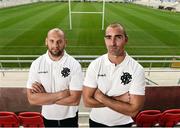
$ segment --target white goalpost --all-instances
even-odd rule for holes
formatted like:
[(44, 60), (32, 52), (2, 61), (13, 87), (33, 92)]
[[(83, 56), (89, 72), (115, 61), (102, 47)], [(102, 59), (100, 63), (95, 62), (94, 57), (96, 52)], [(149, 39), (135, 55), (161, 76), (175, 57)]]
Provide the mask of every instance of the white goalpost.
[(92, 12), (94, 11), (89, 12), (85, 11), (87, 12), (79, 11), (72, 11), (71, 8), (71, 0), (68, 0), (69, 2), (68, 1), (69, 5), (69, 27), (71, 31), (72, 29), (72, 14), (78, 14), (76, 13), (83, 14), (98, 14), (102, 15), (102, 30), (104, 30), (104, 21), (105, 7), (105, 0), (101, 0), (103, 1), (102, 4), (103, 4), (102, 11), (96, 12)]

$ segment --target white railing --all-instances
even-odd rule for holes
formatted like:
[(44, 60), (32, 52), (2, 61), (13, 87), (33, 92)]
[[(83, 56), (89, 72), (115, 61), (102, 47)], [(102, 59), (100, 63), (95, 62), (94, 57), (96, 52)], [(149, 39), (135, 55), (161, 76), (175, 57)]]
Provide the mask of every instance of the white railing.
[[(146, 64), (145, 72), (147, 73), (147, 82), (152, 83), (153, 83), (150, 78), (151, 78), (151, 74), (157, 73), (168, 74), (172, 73), (176, 75), (177, 77), (177, 73), (179, 76), (180, 71), (180, 56), (157, 56), (139, 55), (133, 55), (132, 57), (142, 64)], [(5, 77), (5, 73), (12, 72), (27, 72), (29, 71), (29, 67), (33, 60), (34, 60), (40, 56), (38, 55), (0, 55), (0, 71)], [(91, 61), (100, 56), (96, 55), (73, 55), (74, 59), (75, 57), (82, 65), (84, 73), (85, 72), (87, 67)], [(160, 64), (160, 65), (159, 69), (155, 68), (154, 67), (155, 64)], [(173, 66), (173, 64), (176, 64), (176, 68), (168, 68)], [(23, 67), (23, 63), (24, 64), (27, 63), (26, 68)], [(179, 83), (180, 85), (180, 78), (178, 77), (176, 78), (179, 79), (178, 85)], [(16, 67), (12, 66), (14, 64), (16, 64)], [(12, 67), (8, 67), (7, 65), (12, 65), (10, 66)], [(177, 68), (178, 67), (179, 65), (179, 68)], [(178, 81), (177, 79), (176, 81)]]
[[(158, 63), (162, 65), (161, 68), (165, 64), (167, 68), (167, 64), (169, 64), (169, 67), (173, 66), (173, 64), (177, 63), (177, 67), (180, 63), (180, 56), (168, 56), (170, 55), (162, 56), (157, 56), (141, 55), (133, 55), (131, 56), (139, 62), (139, 63), (143, 64), (147, 64), (150, 66), (148, 66), (149, 68), (153, 67), (153, 64), (156, 63), (156, 64)], [(14, 63), (19, 65), (19, 68), (21, 68), (21, 64), (25, 63), (29, 63), (29, 64), (38, 57), (40, 56), (38, 55), (0, 55), (0, 69), (2, 69), (6, 68), (6, 64)], [(85, 64), (86, 67), (90, 62), (100, 56), (96, 55), (73, 55), (74, 59), (75, 58), (81, 63)], [(147, 68), (147, 65), (146, 66)]]

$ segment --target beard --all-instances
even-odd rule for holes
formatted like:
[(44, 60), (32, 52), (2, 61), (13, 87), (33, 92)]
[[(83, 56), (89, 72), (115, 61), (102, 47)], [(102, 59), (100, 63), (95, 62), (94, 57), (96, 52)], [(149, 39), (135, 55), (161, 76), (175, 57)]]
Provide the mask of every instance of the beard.
[(110, 47), (108, 50), (111, 55), (118, 56), (120, 51), (115, 47)]
[(116, 47), (112, 46), (108, 48), (108, 51), (111, 55), (116, 56), (121, 56), (122, 54), (123, 52), (124, 54), (124, 49), (122, 50)]
[(49, 48), (49, 53), (54, 57), (58, 57), (62, 55), (64, 50), (58, 50), (54, 51), (56, 50), (50, 50)]

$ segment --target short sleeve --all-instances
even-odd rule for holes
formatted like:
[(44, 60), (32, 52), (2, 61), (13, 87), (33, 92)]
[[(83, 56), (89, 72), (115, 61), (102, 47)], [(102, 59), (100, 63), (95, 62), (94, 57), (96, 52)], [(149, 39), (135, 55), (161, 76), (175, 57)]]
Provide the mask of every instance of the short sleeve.
[(78, 61), (76, 64), (75, 62), (75, 65), (73, 67), (73, 71), (69, 85), (70, 90), (82, 90), (83, 82), (83, 75), (82, 71), (81, 66)]
[(145, 95), (145, 76), (144, 69), (143, 68), (139, 68), (134, 74), (134, 78), (133, 79), (132, 84), (129, 91), (131, 93), (129, 94), (141, 95)]
[(92, 61), (87, 69), (86, 74), (84, 81), (84, 86), (90, 87), (93, 88), (97, 88), (97, 83), (96, 76), (97, 74), (95, 70), (95, 63), (93, 62)]
[(35, 67), (38, 65), (35, 66), (35, 62), (34, 61), (31, 65), (29, 72), (29, 74), (27, 82), (27, 88), (32, 88), (32, 84), (36, 82), (40, 82), (38, 76), (37, 72)]

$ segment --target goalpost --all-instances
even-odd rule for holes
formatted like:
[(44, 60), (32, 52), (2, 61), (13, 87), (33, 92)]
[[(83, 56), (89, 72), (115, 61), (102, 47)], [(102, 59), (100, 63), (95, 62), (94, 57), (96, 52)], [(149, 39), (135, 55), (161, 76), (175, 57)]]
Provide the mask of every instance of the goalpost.
[(104, 30), (104, 21), (105, 7), (105, 0), (101, 0), (104, 2), (102, 2), (103, 4), (102, 11), (96, 12), (92, 12), (94, 11), (89, 12), (85, 11), (87, 12), (79, 11), (72, 11), (71, 8), (71, 0), (68, 0), (69, 2), (68, 1), (69, 5), (69, 20), (70, 30), (72, 30), (72, 14), (78, 14), (76, 13), (83, 14), (101, 14), (102, 16), (102, 30)]

